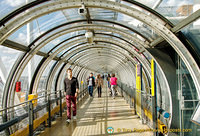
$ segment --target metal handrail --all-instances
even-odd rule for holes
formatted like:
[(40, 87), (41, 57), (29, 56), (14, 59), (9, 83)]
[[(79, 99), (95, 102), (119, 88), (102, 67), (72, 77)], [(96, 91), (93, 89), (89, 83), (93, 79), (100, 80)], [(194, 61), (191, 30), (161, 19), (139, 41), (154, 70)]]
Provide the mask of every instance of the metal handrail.
[(185, 102), (189, 102), (196, 101), (200, 101), (200, 100), (182, 100)]
[[(26, 113), (22, 114), (24, 115), (18, 116), (8, 121), (3, 123), (4, 124), (0, 124), (1, 128), (0, 126), (0, 131), (2, 131), (11, 126), (19, 122), (25, 118), (29, 117), (30, 118), (28, 119), (33, 121), (32, 115), (40, 110), (46, 107), (50, 109), (48, 109), (49, 117), (49, 127), (51, 127), (51, 108), (50, 103), (51, 105), (53, 101), (54, 102), (60, 99), (62, 99), (65, 97), (61, 94), (61, 97), (56, 98), (51, 100), (49, 100), (44, 104), (38, 107), (34, 108), (33, 107), (30, 109), (28, 110), (32, 110), (27, 112), (29, 113)], [(33, 102), (29, 103), (28, 102), (39, 99), (39, 98), (46, 97), (44, 96), (40, 96), (42, 97), (35, 98), (19, 104), (9, 107), (7, 109), (15, 107), (23, 104), (28, 103), (28, 106), (33, 106)], [(77, 99), (81, 95), (87, 92), (87, 89), (85, 88), (79, 93), (81, 94), (78, 94)], [(32, 122), (29, 122), (29, 127), (31, 126), (31, 128), (29, 128), (29, 134), (30, 132), (31, 134), (34, 130), (33, 129), (33, 124), (30, 124)], [(60, 114), (62, 117), (62, 106), (60, 106)], [(56, 93), (54, 92), (46, 94), (49, 96), (51, 96), (49, 95)], [(61, 91), (63, 90), (57, 90), (59, 91), (55, 91), (61, 93)], [(1, 111), (5, 110), (6, 109), (2, 109)], [(31, 116), (30, 114), (31, 112), (32, 114)], [(79, 101), (81, 100), (80, 98)]]
[(43, 96), (29, 100), (26, 101), (22, 103), (11, 106), (3, 109), (0, 109), (0, 112), (2, 112), (8, 109), (9, 109), (22, 105), (30, 102), (31, 101), (39, 99), (43, 97), (45, 97), (52, 94), (56, 94), (54, 93), (57, 92), (64, 90), (62, 89), (60, 90), (58, 90), (54, 92), (48, 93)]
[[(6, 110), (6, 109), (10, 109), (16, 107), (30, 102), (34, 100), (35, 100), (48, 96), (50, 94), (56, 95), (54, 93), (56, 92), (51, 92), (53, 93), (49, 93), (44, 96), (41, 96), (37, 98), (34, 98), (32, 99), (19, 104), (14, 105), (3, 109), (0, 109), (0, 112), (2, 112)], [(78, 96), (83, 94), (84, 92), (85, 91), (81, 91), (78, 95)], [(57, 92), (64, 90), (63, 89), (59, 90), (55, 91)], [(85, 90), (85, 89), (84, 88), (84, 90)]]

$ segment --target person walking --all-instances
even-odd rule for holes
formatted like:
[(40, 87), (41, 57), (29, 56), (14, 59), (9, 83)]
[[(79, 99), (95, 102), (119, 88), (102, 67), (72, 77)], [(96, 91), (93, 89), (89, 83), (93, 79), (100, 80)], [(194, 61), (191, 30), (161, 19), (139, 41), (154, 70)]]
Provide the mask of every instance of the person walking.
[(102, 89), (103, 84), (103, 80), (100, 75), (101, 74), (98, 74), (96, 80), (97, 87), (98, 91), (98, 97), (101, 97)]
[(76, 119), (76, 98), (78, 94), (79, 90), (79, 86), (77, 78), (73, 77), (72, 76), (72, 70), (73, 69), (69, 68), (67, 70), (67, 78), (65, 78), (64, 83), (64, 88), (65, 92), (64, 92), (66, 97), (67, 111), (67, 118), (66, 122), (69, 123), (70, 123), (71, 119), (71, 102), (72, 102), (73, 118), (75, 121)]
[(87, 78), (88, 87), (88, 91), (91, 98), (93, 97), (93, 89), (95, 86), (95, 79), (92, 72), (91, 74), (90, 72), (90, 75), (88, 79)]
[(112, 74), (110, 79), (110, 83), (112, 92), (113, 99), (115, 99), (116, 88), (117, 84), (117, 77), (116, 79), (115, 74)]
[(111, 78), (110, 74), (108, 74), (107, 79), (108, 86), (110, 93), (110, 95), (112, 95), (110, 82), (110, 78)]

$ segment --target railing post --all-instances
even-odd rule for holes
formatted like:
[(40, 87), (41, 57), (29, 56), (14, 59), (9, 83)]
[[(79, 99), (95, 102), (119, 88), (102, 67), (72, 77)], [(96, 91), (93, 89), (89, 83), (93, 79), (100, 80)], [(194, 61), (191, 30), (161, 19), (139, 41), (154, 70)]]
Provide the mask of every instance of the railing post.
[(134, 110), (136, 116), (136, 89), (134, 89), (133, 93), (134, 105)]
[[(5, 109), (3, 112), (3, 122), (7, 122), (8, 121), (7, 118), (8, 114), (7, 116), (8, 111), (7, 110), (9, 109)], [(10, 133), (9, 128), (6, 128), (4, 132), (5, 132), (6, 135), (10, 135)]]
[(58, 105), (58, 103), (59, 99), (58, 101), (57, 91), (55, 91), (55, 93), (56, 105)]
[(50, 95), (49, 93), (47, 98), (48, 104), (48, 118), (49, 116), (48, 121), (48, 127), (51, 127), (51, 104)]
[(122, 83), (120, 88), (122, 97), (124, 97), (122, 86)]
[(33, 109), (33, 105), (32, 100), (31, 100), (28, 105), (29, 110), (28, 110), (29, 124), (29, 136), (33, 136), (33, 124), (34, 116)]
[[(143, 97), (144, 91), (141, 90), (141, 110), (142, 124), (146, 123), (145, 122), (144, 113), (144, 101)], [(141, 88), (142, 88), (142, 87), (141, 86)]]
[(60, 103), (60, 117), (62, 117), (62, 93), (60, 89), (59, 91)]

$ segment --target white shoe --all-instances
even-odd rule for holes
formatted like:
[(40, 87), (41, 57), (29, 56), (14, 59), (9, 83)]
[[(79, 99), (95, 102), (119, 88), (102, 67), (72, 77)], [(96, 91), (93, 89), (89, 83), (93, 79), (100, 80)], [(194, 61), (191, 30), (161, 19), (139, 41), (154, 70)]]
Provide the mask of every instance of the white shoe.
[(76, 116), (73, 116), (73, 120), (76, 120), (77, 119)]
[(71, 123), (69, 122), (72, 120), (68, 119), (66, 121), (67, 123)]

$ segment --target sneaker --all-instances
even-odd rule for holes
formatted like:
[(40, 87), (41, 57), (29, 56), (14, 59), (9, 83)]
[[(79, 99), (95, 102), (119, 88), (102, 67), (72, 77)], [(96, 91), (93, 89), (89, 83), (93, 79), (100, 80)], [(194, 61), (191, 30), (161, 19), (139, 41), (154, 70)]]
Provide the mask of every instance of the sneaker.
[(76, 120), (77, 119), (76, 116), (73, 116), (73, 120)]
[(66, 121), (67, 123), (71, 123), (69, 122), (72, 120), (68, 119)]

